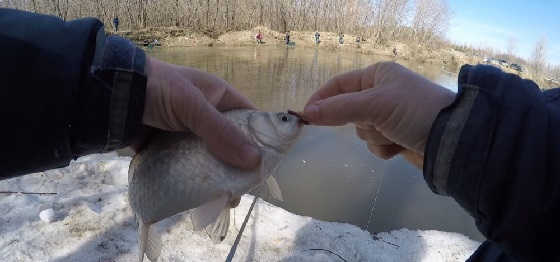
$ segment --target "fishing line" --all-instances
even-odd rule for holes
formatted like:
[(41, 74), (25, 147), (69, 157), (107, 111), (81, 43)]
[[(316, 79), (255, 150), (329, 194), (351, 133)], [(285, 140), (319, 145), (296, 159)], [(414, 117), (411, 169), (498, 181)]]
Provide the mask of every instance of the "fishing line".
[(241, 238), (246, 225), (249, 219), (251, 213), (257, 201), (258, 198), (259, 197), (255, 196), (247, 214), (241, 227), (239, 231), (227, 257), (225, 261), (227, 262), (231, 262), (235, 254), (236, 250)]
[(369, 215), (366, 226), (365, 227), (365, 231), (368, 231), (369, 233), (369, 226), (371, 222), (372, 218), (373, 219), (375, 207), (379, 193), (380, 193), (383, 182), (383, 179), (385, 174), (384, 172), (382, 176), (381, 174), (380, 182), (377, 188), (375, 193), (372, 197), (372, 198), (370, 202)]

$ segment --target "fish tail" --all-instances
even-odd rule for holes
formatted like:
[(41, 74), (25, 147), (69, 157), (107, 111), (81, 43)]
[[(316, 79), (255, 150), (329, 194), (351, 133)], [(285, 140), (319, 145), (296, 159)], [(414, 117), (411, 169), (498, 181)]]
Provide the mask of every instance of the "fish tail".
[(153, 262), (157, 261), (161, 252), (161, 238), (159, 234), (149, 225), (144, 224), (140, 219), (139, 222), (139, 246), (140, 244), (139, 251), (140, 249), (139, 258), (139, 262), (143, 262), (144, 254), (148, 257), (149, 261)]

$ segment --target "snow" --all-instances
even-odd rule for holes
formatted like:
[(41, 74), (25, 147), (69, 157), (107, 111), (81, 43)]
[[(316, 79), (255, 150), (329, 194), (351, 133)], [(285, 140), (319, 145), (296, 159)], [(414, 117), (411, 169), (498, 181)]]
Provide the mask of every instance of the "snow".
[(40, 212), (39, 215), (40, 219), (45, 222), (49, 223), (54, 221), (55, 219), (55, 214), (53, 209), (51, 207)]
[[(17, 193), (0, 195), (0, 261), (137, 261), (138, 244), (135, 219), (127, 201), (127, 174), (130, 158), (111, 153), (84, 157), (72, 162), (68, 167), (29, 175), (0, 182), (0, 191), (58, 193), (41, 195)], [(447, 261), (464, 261), (481, 244), (457, 233), (401, 229), (372, 235), (353, 225), (343, 223), (327, 222), (293, 214), (259, 199), (252, 213), (233, 261)], [(188, 213), (179, 214), (156, 224), (156, 229), (162, 236), (163, 250), (159, 261), (224, 261), (228, 253), (252, 201), (253, 196), (245, 195), (238, 207), (234, 209), (229, 234), (222, 243), (215, 244), (202, 232), (193, 232)]]

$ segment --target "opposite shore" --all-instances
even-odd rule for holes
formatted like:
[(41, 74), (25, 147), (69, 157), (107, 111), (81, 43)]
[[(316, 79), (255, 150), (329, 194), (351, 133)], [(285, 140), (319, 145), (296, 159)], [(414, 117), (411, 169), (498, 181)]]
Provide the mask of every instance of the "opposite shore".
[[(340, 44), (338, 34), (331, 32), (320, 32), (320, 43), (316, 44), (313, 31), (290, 31), (290, 42), (294, 43), (294, 47), (311, 47), (323, 49), (356, 52), (368, 55), (374, 55), (392, 57), (397, 57), (401, 59), (433, 64), (459, 64), (471, 62), (471, 57), (464, 53), (450, 48), (429, 49), (400, 42), (391, 42), (382, 46), (374, 44), (371, 39), (362, 39), (360, 43), (356, 42), (357, 35), (344, 34), (344, 44)], [(115, 32), (106, 32), (110, 34), (116, 34), (131, 40), (139, 45), (157, 40), (162, 47), (238, 47), (261, 46), (286, 46), (285, 34), (277, 31), (271, 30), (266, 27), (256, 27), (250, 30), (232, 31), (213, 37), (186, 28), (172, 27), (153, 27), (139, 30), (131, 30)], [(255, 37), (260, 31), (263, 36), (263, 44), (257, 44)], [(393, 51), (396, 50), (396, 56)]]
[[(333, 32), (320, 32), (320, 44), (315, 43), (314, 31), (290, 31), (290, 40), (295, 48), (303, 47), (324, 49), (334, 51), (355, 52), (367, 55), (383, 56), (389, 59), (397, 58), (401, 60), (407, 60), (427, 64), (440, 65), (448, 70), (457, 73), (461, 65), (482, 63), (484, 57), (476, 54), (470, 54), (456, 49), (451, 46), (442, 44), (439, 48), (429, 48), (413, 43), (407, 43), (391, 41), (383, 45), (377, 45), (370, 39), (361, 39), (357, 42), (357, 35), (344, 34), (344, 44), (340, 44), (338, 34)], [(138, 30), (127, 30), (116, 32), (106, 32), (111, 35), (115, 34), (129, 39), (140, 46), (156, 41), (163, 47), (239, 47), (262, 46), (286, 46), (285, 34), (265, 27), (259, 26), (250, 30), (232, 31), (216, 36), (211, 37), (207, 34), (199, 33), (187, 28), (173, 27), (155, 27)], [(531, 79), (531, 75), (527, 71), (519, 72), (507, 67), (495, 65), (504, 71), (516, 74), (523, 78)], [(260, 32), (263, 36), (263, 43), (258, 45), (255, 37)], [(555, 87), (555, 83), (545, 83), (538, 81), (539, 85)]]

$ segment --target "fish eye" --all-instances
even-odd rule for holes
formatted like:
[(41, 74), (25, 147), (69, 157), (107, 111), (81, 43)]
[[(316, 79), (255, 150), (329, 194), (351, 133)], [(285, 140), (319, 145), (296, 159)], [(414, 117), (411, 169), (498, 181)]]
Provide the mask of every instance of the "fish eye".
[(290, 122), (291, 120), (290, 115), (284, 112), (281, 112), (276, 114), (277, 119), (283, 122)]

